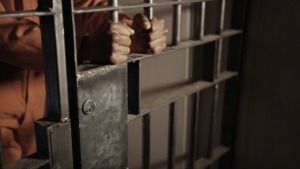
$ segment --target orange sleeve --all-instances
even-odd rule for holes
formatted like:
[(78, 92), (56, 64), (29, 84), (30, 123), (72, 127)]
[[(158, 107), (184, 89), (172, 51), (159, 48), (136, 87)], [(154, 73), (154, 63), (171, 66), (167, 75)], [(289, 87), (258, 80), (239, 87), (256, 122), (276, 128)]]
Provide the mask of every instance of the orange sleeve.
[[(42, 55), (41, 42), (41, 33), (39, 25), (32, 21), (27, 19), (7, 18), (5, 19), (0, 19), (0, 61), (2, 61), (18, 67), (40, 71), (44, 70), (43, 69)], [(4, 7), (0, 1), (0, 12), (6, 11)]]

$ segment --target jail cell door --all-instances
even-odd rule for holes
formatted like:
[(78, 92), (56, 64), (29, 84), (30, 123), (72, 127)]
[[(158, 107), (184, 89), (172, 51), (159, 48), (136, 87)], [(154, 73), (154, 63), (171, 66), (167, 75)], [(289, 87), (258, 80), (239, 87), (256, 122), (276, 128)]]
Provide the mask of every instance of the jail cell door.
[[(39, 2), (38, 10), (31, 11), (0, 13), (0, 18), (38, 16), (41, 22), (47, 93), (47, 114), (45, 118), (35, 122), (35, 126), (37, 138), (37, 153), (6, 166), (1, 163), (0, 168), (134, 168), (232, 168), (239, 68), (241, 53), (242, 32), (245, 6), (245, 0), (181, 0), (165, 1), (159, 0), (135, 1), (110, 0), (108, 6), (86, 7), (75, 8), (72, 1), (47, 0)], [(166, 26), (169, 30), (168, 39), (168, 47), (160, 54), (145, 53), (141, 54), (130, 54), (126, 63), (115, 65), (99, 65), (89, 64), (77, 65), (76, 24), (74, 18), (77, 15), (101, 12), (109, 12), (111, 22), (118, 22), (118, 10), (123, 10), (126, 14), (145, 13), (151, 20), (155, 15), (164, 18)], [(1, 160), (3, 155), (1, 150)]]

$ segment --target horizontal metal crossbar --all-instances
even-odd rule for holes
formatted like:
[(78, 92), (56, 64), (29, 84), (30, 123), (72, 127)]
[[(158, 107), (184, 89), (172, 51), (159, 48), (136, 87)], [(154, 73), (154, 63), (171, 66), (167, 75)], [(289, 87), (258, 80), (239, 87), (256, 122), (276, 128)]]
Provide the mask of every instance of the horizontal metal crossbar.
[(41, 168), (49, 164), (49, 160), (45, 159), (43, 159), (36, 154), (32, 155), (30, 156), (32, 157), (29, 157), (23, 158), (12, 164), (9, 164), (5, 166), (5, 169), (22, 169), (20, 168), (28, 169), (26, 168), (35, 169)]
[(196, 82), (192, 84), (186, 85), (182, 87), (174, 89), (165, 93), (163, 93), (159, 96), (152, 99), (148, 101), (142, 105), (141, 106), (140, 114), (138, 115), (128, 115), (128, 122), (146, 114), (150, 113), (152, 111), (176, 101), (182, 98), (197, 92), (213, 86), (219, 83), (227, 80), (234, 77), (238, 76), (238, 72), (227, 71), (220, 74), (220, 75), (217, 79), (212, 82), (202, 81)]
[(149, 3), (135, 3), (121, 4), (117, 7), (109, 6), (103, 6), (87, 7), (81, 8), (83, 7), (75, 8), (75, 9), (73, 13), (76, 14), (85, 13), (98, 12), (107, 11), (120, 10), (137, 8), (141, 8), (159, 6), (173, 5), (182, 4), (187, 4), (200, 2), (215, 1), (217, 0), (194, 0), (176, 1), (172, 1), (168, 0), (168, 1), (159, 2)]
[(227, 38), (238, 35), (243, 33), (243, 31), (241, 30), (226, 30), (222, 32), (221, 35), (208, 35), (204, 36), (202, 40), (189, 40), (181, 41), (179, 45), (177, 46), (168, 47), (162, 52), (158, 54), (131, 54), (127, 57), (129, 58), (127, 62), (134, 62), (138, 60), (142, 60), (145, 59), (159, 55), (170, 53), (175, 51), (184, 49), (188, 48), (203, 45), (212, 42), (217, 41), (222, 38)]
[(25, 17), (38, 16), (36, 17), (43, 16), (48, 16), (53, 15), (53, 12), (49, 11), (39, 11), (33, 10), (29, 10), (27, 11), (22, 11), (6, 12), (0, 12), (0, 19), (5, 18), (18, 18)]
[(196, 161), (195, 165), (195, 169), (205, 169), (211, 165), (215, 162), (217, 161), (228, 152), (230, 151), (230, 148), (223, 146), (219, 146), (217, 147), (213, 150), (213, 152), (212, 157), (210, 159), (206, 158), (200, 158), (200, 159)]

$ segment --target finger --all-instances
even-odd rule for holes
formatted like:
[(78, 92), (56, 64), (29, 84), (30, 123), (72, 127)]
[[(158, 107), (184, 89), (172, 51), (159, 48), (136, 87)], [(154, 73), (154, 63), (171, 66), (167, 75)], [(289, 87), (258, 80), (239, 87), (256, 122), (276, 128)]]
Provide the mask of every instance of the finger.
[(152, 30), (154, 32), (160, 29), (163, 29), (165, 24), (165, 20), (164, 19), (160, 19), (159, 17), (159, 19), (155, 17), (151, 20)]
[(166, 48), (166, 44), (162, 44), (157, 47), (153, 49), (153, 53), (156, 54), (160, 53), (161, 52)]
[(113, 36), (113, 42), (118, 44), (122, 46), (130, 46), (131, 45), (131, 41), (130, 37), (126, 36), (124, 36), (116, 34), (117, 35)]
[(167, 29), (164, 29), (159, 31), (153, 32), (152, 31), (149, 35), (150, 39), (150, 41), (155, 41), (155, 40), (160, 38), (164, 36), (167, 36), (165, 35), (169, 32), (168, 31)]
[(112, 46), (112, 50), (113, 54), (116, 53), (122, 54), (126, 55), (130, 53), (130, 48), (125, 46), (120, 46), (119, 44), (113, 43)]
[(151, 24), (149, 20), (145, 15), (141, 14), (138, 14), (134, 16), (134, 21), (142, 28), (147, 30), (151, 28)]
[(151, 41), (149, 44), (149, 45), (151, 49), (155, 49), (156, 47), (161, 45), (162, 44), (166, 44), (167, 37), (165, 36), (162, 37), (154, 41)]
[(113, 54), (110, 58), (110, 62), (113, 64), (119, 64), (127, 61), (127, 55)]
[(122, 55), (128, 55), (130, 52), (130, 48), (128, 47), (123, 46), (119, 46), (118, 49), (118, 53)]
[(110, 30), (111, 33), (113, 34), (117, 34), (125, 36), (129, 36), (134, 34), (134, 30), (133, 30), (129, 27), (126, 25), (118, 23), (111, 23)]

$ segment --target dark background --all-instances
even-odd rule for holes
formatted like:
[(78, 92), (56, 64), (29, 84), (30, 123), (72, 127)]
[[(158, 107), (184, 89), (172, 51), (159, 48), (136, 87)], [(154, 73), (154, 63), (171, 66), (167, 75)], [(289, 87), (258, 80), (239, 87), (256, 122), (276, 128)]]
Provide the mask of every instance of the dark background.
[(245, 42), (242, 69), (238, 119), (237, 136), (235, 156), (235, 168), (242, 169), (300, 169), (300, 109), (300, 38), (300, 0), (248, 0), (248, 9), (246, 23)]

